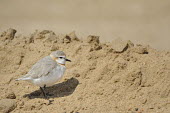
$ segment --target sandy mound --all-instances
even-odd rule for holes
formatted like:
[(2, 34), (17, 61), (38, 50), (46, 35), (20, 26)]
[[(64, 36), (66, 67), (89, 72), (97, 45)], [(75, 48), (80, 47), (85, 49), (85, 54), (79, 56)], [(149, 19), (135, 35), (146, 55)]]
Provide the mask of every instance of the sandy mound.
[[(46, 30), (40, 31), (36, 31), (29, 36), (15, 36), (16, 30), (10, 29), (1, 34), (0, 39), (0, 90), (1, 94), (0, 99), (0, 111), (8, 112), (12, 110), (13, 113), (24, 112), (28, 113), (31, 112), (40, 113), (44, 112), (67, 113), (74, 113), (78, 112), (83, 113), (157, 113), (169, 113), (170, 111), (170, 52), (158, 51), (148, 46), (135, 45), (130, 41), (123, 41), (119, 39), (109, 43), (100, 43), (99, 37), (91, 35), (85, 39), (79, 39), (74, 32), (66, 35), (60, 34), (55, 34), (54, 32)], [(72, 62), (66, 64), (67, 69), (64, 78), (54, 86), (47, 88), (48, 92), (55, 94), (49, 98), (55, 100), (48, 106), (48, 101), (44, 99), (38, 87), (24, 81), (15, 81), (15, 79), (27, 73), (33, 64), (40, 59), (56, 50), (62, 50), (66, 53), (68, 58), (72, 60)], [(10, 104), (6, 104), (2, 107), (4, 99), (8, 100)], [(10, 99), (13, 100), (11, 105)]]

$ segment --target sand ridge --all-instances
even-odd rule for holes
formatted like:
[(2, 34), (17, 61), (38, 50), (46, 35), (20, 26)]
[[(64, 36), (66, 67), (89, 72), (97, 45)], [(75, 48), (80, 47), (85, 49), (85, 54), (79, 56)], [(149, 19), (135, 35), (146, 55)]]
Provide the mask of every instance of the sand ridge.
[[(11, 28), (0, 35), (0, 90), (1, 94), (0, 99), (0, 108), (1, 112), (24, 113), (22, 112), (31, 113), (40, 113), (44, 112), (57, 113), (131, 113), (169, 113), (170, 111), (170, 52), (164, 51), (159, 51), (148, 46), (138, 44), (134, 44), (130, 41), (126, 41), (119, 39), (112, 41), (114, 42), (102, 43), (100, 41), (99, 36), (90, 35), (85, 39), (81, 39), (76, 36), (75, 31), (68, 34), (56, 34), (52, 31), (46, 30), (39, 31), (37, 30), (28, 36), (19, 35), (15, 36), (16, 30)], [(24, 81), (15, 81), (15, 79), (27, 73), (33, 64), (37, 62), (40, 59), (48, 55), (54, 50), (61, 50), (65, 52), (68, 58), (72, 60), (72, 62), (66, 64), (67, 70), (62, 80), (54, 86), (47, 88), (47, 91), (54, 95), (49, 98), (54, 100), (49, 106), (48, 103), (43, 97), (38, 87)], [(4, 98), (7, 104), (4, 104)]]

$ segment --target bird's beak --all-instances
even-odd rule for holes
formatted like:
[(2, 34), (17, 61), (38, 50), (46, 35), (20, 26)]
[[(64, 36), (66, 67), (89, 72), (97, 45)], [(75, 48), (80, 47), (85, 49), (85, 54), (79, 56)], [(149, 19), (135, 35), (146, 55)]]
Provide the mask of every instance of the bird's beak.
[(71, 60), (67, 59), (65, 60), (71, 62)]

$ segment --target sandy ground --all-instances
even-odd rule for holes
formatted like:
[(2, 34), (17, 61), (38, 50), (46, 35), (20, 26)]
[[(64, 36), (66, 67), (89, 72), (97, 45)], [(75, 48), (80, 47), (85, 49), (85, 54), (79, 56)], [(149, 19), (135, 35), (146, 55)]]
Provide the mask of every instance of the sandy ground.
[[(91, 35), (84, 39), (81, 39), (73, 32), (69, 34), (56, 34), (52, 31), (44, 30), (40, 31), (36, 31), (28, 36), (19, 35), (15, 35), (16, 30), (12, 29), (9, 29), (2, 33), (0, 37), (0, 93), (1, 91), (0, 100), (0, 112), (7, 113), (7, 112), (18, 113), (40, 113), (44, 112), (55, 113), (169, 113), (170, 111), (170, 52), (166, 51), (159, 51), (148, 46), (144, 46), (139, 44), (134, 44), (130, 41), (118, 39), (108, 43), (101, 43), (99, 37)], [(65, 74), (61, 81), (60, 81), (53, 86), (47, 88), (47, 91), (54, 95), (50, 96), (51, 104), (48, 100), (44, 99), (38, 87), (25, 81), (15, 81), (15, 79), (27, 73), (33, 64), (43, 57), (48, 55), (54, 50), (63, 50), (67, 55), (67, 57), (73, 61), (66, 64), (67, 69)]]

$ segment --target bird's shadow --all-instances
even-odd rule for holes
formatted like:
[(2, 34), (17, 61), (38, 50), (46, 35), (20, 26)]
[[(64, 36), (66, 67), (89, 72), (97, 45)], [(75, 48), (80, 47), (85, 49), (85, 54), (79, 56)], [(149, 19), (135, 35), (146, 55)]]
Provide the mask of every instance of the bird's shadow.
[[(79, 81), (75, 78), (71, 77), (73, 78), (68, 79), (68, 80), (61, 83), (56, 84), (50, 87), (46, 87), (45, 92), (50, 94), (51, 95), (47, 97), (50, 98), (62, 97), (71, 95), (74, 91), (79, 83)], [(37, 90), (33, 92), (29, 93), (31, 94), (26, 94), (22, 97), (26, 98), (28, 97), (29, 99), (40, 98), (44, 98), (44, 95), (43, 97), (42, 93), (40, 89), (38, 90)]]

